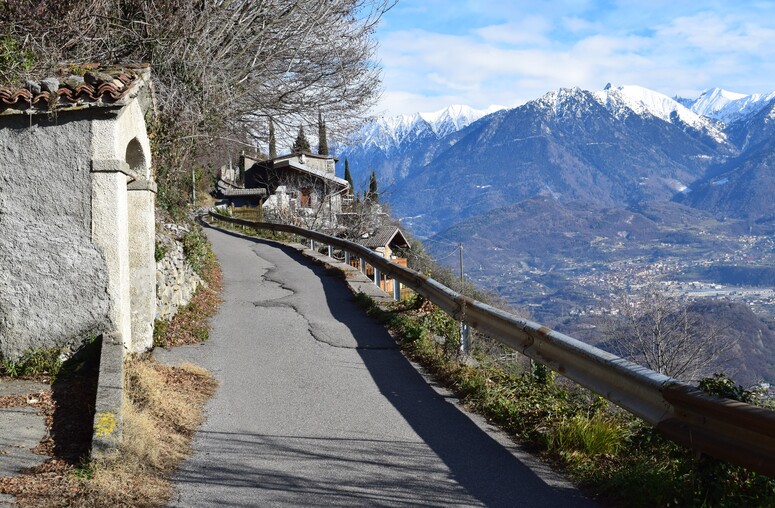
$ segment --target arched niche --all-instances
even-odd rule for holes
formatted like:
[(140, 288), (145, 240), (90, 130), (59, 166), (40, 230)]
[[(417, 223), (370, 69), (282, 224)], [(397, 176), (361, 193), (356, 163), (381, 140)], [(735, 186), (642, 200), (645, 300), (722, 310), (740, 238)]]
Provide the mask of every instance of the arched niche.
[(148, 168), (143, 150), (141, 144), (135, 136), (127, 145), (125, 156), (125, 160), (128, 165), (130, 170), (145, 179), (149, 179)]

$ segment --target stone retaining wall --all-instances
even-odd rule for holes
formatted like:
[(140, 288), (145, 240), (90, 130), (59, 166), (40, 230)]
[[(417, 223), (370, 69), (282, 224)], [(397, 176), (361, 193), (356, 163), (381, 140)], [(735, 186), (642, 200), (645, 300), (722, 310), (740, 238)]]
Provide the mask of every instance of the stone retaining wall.
[(157, 298), (156, 319), (169, 320), (177, 313), (180, 308), (188, 304), (196, 290), (203, 281), (194, 271), (188, 263), (185, 257), (182, 242), (178, 240), (186, 232), (185, 228), (171, 224), (165, 224), (162, 232), (158, 232), (156, 237), (157, 245), (165, 250), (164, 257), (157, 262), (156, 280)]

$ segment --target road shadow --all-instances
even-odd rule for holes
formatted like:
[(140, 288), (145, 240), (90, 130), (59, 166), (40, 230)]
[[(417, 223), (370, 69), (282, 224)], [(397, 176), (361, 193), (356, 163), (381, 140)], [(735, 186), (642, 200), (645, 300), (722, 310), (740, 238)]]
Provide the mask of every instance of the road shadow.
[[(277, 250), (313, 272), (321, 280), (325, 301), (333, 317), (348, 328), (358, 343), (357, 351), (380, 392), (401, 415), (421, 439), (447, 467), (453, 480), (469, 495), (487, 506), (543, 506), (588, 507), (596, 506), (533, 458), (529, 467), (458, 408), (446, 394), (437, 392), (404, 356), (397, 349), (372, 347), (376, 342), (395, 345), (395, 341), (379, 323), (365, 316), (363, 310), (356, 305), (353, 294), (344, 282), (343, 277), (307, 257), (292, 247), (257, 238), (247, 238), (237, 233), (219, 231)], [(263, 453), (273, 453), (274, 447), (288, 446), (281, 436), (239, 435), (210, 437), (222, 441), (246, 441), (260, 448)], [(426, 500), (389, 496), (383, 500), (358, 498), (362, 504), (426, 505), (439, 491), (432, 485), (416, 485), (420, 496), (427, 495)], [(307, 487), (320, 494), (324, 491), (332, 495), (345, 491), (343, 485), (306, 485), (315, 481), (302, 477), (276, 479), (278, 488), (298, 485), (300, 493)], [(314, 446), (289, 449), (285, 451), (301, 454), (328, 453), (325, 441), (314, 437)], [(385, 444), (361, 442), (353, 445), (363, 447), (362, 461), (353, 468), (366, 467), (374, 445), (384, 454)], [(431, 461), (415, 455), (414, 460), (422, 465), (412, 472), (422, 484), (423, 468), (431, 467)], [(405, 454), (419, 453), (413, 447), (399, 445)], [(441, 499), (436, 505), (455, 505), (454, 499)], [(272, 477), (262, 477), (260, 481), (272, 483)], [(413, 461), (399, 460), (404, 467)], [(235, 443), (222, 442), (220, 446), (231, 446)], [(386, 492), (396, 493), (386, 485)], [(332, 454), (328, 460), (337, 460)], [(197, 481), (194, 477), (185, 481)], [(203, 477), (197, 480), (208, 481)]]

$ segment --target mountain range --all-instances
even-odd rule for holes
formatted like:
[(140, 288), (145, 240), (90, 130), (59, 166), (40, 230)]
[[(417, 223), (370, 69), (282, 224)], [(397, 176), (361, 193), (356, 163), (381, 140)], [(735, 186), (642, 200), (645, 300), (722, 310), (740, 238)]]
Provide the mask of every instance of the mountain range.
[[(763, 280), (775, 279), (775, 203), (775, 93), (745, 95), (718, 89), (708, 90), (695, 99), (672, 98), (640, 86), (608, 86), (591, 92), (577, 88), (555, 90), (516, 108), (478, 111), (458, 105), (432, 114), (417, 114), (375, 121), (363, 128), (339, 153), (341, 166), (347, 158), (356, 186), (366, 181), (372, 170), (378, 175), (381, 196), (412, 233), (425, 239), (430, 251), (442, 256), (459, 242), (465, 244), (467, 276), (528, 312), (537, 320), (567, 332), (582, 335), (580, 326), (616, 292), (651, 283), (666, 284), (675, 291), (687, 291), (695, 283), (705, 288), (719, 283), (763, 286)], [(775, 338), (775, 305), (775, 297), (748, 301), (765, 320), (758, 324), (758, 336)], [(775, 358), (770, 358), (768, 372), (748, 372), (748, 381), (763, 377), (775, 382)], [(775, 343), (764, 347), (775, 356)], [(744, 300), (730, 296), (735, 306)]]
[(365, 182), (374, 169), (396, 214), (409, 219), (418, 233), (431, 235), (460, 220), (538, 195), (549, 195), (561, 202), (586, 199), (609, 206), (631, 206), (646, 200), (672, 200), (715, 214), (754, 220), (769, 220), (769, 192), (774, 189), (770, 176), (775, 93), (742, 95), (715, 88), (694, 99), (671, 98), (639, 86), (608, 87), (595, 93), (576, 88), (555, 90), (518, 108), (488, 112), (457, 105), (435, 113), (408, 115), (389, 119), (381, 118), (363, 128), (340, 153), (340, 166), (348, 158), (355, 183)]

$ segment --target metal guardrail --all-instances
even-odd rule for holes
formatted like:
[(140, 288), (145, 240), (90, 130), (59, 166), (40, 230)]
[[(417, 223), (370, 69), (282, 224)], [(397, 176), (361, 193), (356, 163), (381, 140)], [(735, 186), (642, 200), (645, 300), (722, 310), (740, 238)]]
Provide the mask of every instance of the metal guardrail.
[(528, 357), (545, 365), (575, 382), (595, 392), (654, 426), (670, 439), (697, 451), (731, 462), (775, 478), (775, 412), (740, 402), (708, 395), (692, 386), (628, 361), (534, 322), (513, 315), (462, 295), (420, 273), (393, 263), (361, 245), (325, 234), (289, 225), (251, 221), (233, 218), (210, 212), (210, 216), (218, 220), (257, 229), (289, 233), (341, 249), (364, 260), (382, 273), (419, 293), (455, 318), (500, 340)]

